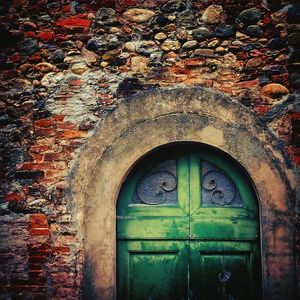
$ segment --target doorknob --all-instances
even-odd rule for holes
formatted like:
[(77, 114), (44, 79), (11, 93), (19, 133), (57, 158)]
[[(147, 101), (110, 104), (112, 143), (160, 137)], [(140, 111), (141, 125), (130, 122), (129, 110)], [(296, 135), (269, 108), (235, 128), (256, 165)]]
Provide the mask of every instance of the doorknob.
[(219, 299), (222, 300), (234, 300), (234, 299), (231, 295), (231, 294), (226, 291), (226, 284), (230, 281), (231, 277), (231, 272), (227, 271), (224, 271), (220, 273), (219, 272), (218, 277), (219, 281), (221, 285), (219, 288)]

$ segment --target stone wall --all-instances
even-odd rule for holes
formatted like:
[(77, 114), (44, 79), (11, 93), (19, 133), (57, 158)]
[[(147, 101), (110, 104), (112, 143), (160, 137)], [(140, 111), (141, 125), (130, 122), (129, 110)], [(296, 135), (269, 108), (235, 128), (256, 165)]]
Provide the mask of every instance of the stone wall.
[[(294, 164), (300, 165), (300, 104), (299, 95), (300, 4), (296, 1), (181, 0), (104, 0), (58, 1), (36, 0), (5, 0), (0, 2), (0, 141), (1, 145), (0, 170), (1, 189), (0, 194), (0, 299), (75, 299), (81, 297), (83, 233), (74, 216), (76, 204), (68, 197), (70, 172), (80, 151), (94, 131), (103, 116), (116, 109), (121, 102), (128, 101), (140, 91), (160, 90), (166, 87), (204, 86), (214, 88), (236, 99), (255, 113), (263, 126), (270, 129), (282, 142), (280, 146)], [(299, 231), (295, 236), (300, 254)]]

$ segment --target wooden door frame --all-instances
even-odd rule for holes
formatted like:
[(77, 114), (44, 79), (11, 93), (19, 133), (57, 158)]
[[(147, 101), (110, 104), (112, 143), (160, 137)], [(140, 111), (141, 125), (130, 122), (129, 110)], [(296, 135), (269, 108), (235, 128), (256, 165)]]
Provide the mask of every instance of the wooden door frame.
[(74, 218), (78, 223), (78, 230), (84, 239), (84, 261), (83, 276), (85, 299), (115, 299), (116, 293), (116, 203), (120, 189), (125, 178), (135, 164), (148, 153), (164, 145), (189, 142), (206, 144), (224, 151), (248, 173), (257, 192), (260, 210), (262, 274), (263, 299), (284, 300), (296, 299), (297, 293), (294, 234), (294, 223), (296, 196), (296, 176), (292, 166), (281, 151), (280, 144), (268, 130), (260, 126), (260, 122), (246, 107), (227, 96), (213, 90), (204, 88), (187, 88), (185, 89), (172, 89), (141, 94), (125, 101), (113, 112), (102, 119), (96, 132), (78, 156), (78, 160), (72, 171), (70, 185), (70, 196), (75, 205)]

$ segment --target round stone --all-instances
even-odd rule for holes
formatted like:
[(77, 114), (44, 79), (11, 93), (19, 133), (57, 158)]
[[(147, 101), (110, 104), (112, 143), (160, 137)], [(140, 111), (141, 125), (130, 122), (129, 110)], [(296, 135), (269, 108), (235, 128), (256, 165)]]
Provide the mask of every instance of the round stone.
[(220, 46), (221, 47), (217, 47), (215, 50), (215, 53), (222, 54), (226, 51), (224, 47)]
[(63, 50), (59, 49), (55, 51), (54, 51), (51, 56), (52, 61), (55, 63), (60, 63), (64, 61), (65, 55)]
[(195, 55), (197, 56), (212, 57), (214, 56), (214, 50), (210, 49), (200, 48), (201, 49), (196, 49), (194, 52)]
[(169, 22), (169, 19), (163, 15), (159, 15), (156, 17), (156, 21), (158, 25), (164, 27), (162, 26), (166, 26)]
[(249, 59), (247, 63), (246, 64), (246, 68), (255, 68), (259, 66), (263, 63), (263, 61), (261, 57), (254, 57), (256, 58)]
[(163, 40), (167, 39), (167, 35), (165, 33), (161, 32), (157, 33), (154, 37), (155, 39), (161, 41), (159, 40)]
[(200, 27), (196, 29), (195, 28), (192, 32), (192, 35), (195, 40), (200, 41), (206, 38), (208, 38), (212, 36), (212, 32), (208, 29), (205, 27)]
[(104, 61), (103, 60), (100, 64), (101, 67), (104, 68), (108, 66), (108, 62)]
[(149, 70), (148, 64), (149, 62), (148, 58), (141, 56), (133, 56), (131, 59), (131, 71), (134, 73), (138, 73), (143, 74), (148, 72)]
[(215, 39), (216, 40), (211, 40), (213, 41), (209, 42), (207, 46), (210, 48), (213, 48), (217, 46), (218, 44), (219, 46), (219, 40)]
[(235, 33), (234, 27), (232, 25), (224, 24), (219, 24), (216, 28), (214, 34), (219, 38), (225, 39), (230, 37), (231, 36)]
[(106, 51), (102, 56), (102, 59), (105, 61), (110, 61), (114, 59), (117, 55), (120, 52), (117, 50), (108, 50), (110, 51)]
[(220, 23), (223, 10), (223, 7), (219, 5), (210, 5), (210, 6), (206, 8), (201, 18), (205, 23), (211, 24), (215, 24)]
[(134, 52), (136, 51), (136, 47), (134, 43), (130, 42), (126, 42), (124, 45), (125, 50), (127, 50), (129, 52)]
[(182, 11), (186, 9), (186, 5), (184, 1), (176, 0), (170, 0), (161, 7), (161, 11), (164, 13), (169, 13)]
[(161, 49), (164, 51), (172, 51), (179, 50), (181, 48), (181, 44), (177, 41), (169, 40), (165, 40), (161, 46)]
[(125, 12), (124, 12), (123, 16), (131, 21), (138, 23), (143, 23), (149, 21), (155, 14), (154, 12), (146, 9), (132, 8), (134, 9), (130, 9)]
[(178, 29), (176, 33), (176, 38), (177, 36), (178, 40), (182, 41), (186, 41), (188, 37), (188, 34), (186, 30), (179, 28), (181, 29)]
[(261, 28), (259, 27), (261, 26), (255, 25), (250, 25), (247, 29), (247, 34), (251, 37), (260, 38), (262, 36), (263, 32)]
[(23, 55), (30, 55), (34, 53), (35, 52), (40, 49), (40, 48), (37, 41), (34, 39), (30, 38), (27, 38), (22, 41), (21, 40), (20, 47), (20, 53)]
[(187, 49), (193, 49), (197, 47), (198, 46), (198, 42), (195, 40), (190, 40), (192, 41), (188, 41), (183, 44), (182, 48)]
[(86, 47), (87, 49), (91, 51), (95, 51), (99, 49), (99, 45), (97, 40), (93, 38), (89, 40), (88, 41)]
[(40, 63), (35, 66), (39, 69), (38, 70), (44, 73), (51, 72), (54, 68), (55, 67), (51, 64), (46, 62), (42, 62)]
[(250, 8), (243, 11), (239, 14), (239, 19), (245, 24), (249, 25), (254, 24), (262, 18), (263, 14), (263, 13), (260, 9), (256, 8)]
[(98, 25), (109, 25), (113, 24), (116, 20), (115, 15), (115, 11), (111, 8), (101, 7), (98, 11), (95, 18), (95, 24)]
[(289, 90), (284, 86), (280, 84), (276, 83), (271, 83), (266, 85), (262, 88), (261, 93), (263, 95), (272, 98), (276, 98), (281, 97), (281, 96), (289, 93)]
[(278, 37), (276, 37), (269, 41), (269, 42), (267, 46), (269, 49), (276, 50), (280, 50), (286, 47), (287, 47), (287, 42), (284, 40)]
[(71, 67), (71, 71), (76, 74), (79, 75), (83, 74), (88, 68), (86, 64), (84, 63), (76, 63)]

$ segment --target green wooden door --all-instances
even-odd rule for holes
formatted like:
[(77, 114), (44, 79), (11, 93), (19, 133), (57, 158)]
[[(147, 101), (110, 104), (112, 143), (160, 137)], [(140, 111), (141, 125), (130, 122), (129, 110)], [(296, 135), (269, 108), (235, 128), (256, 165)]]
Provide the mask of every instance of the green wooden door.
[(231, 299), (260, 299), (259, 243), (258, 234), (259, 230), (257, 202), (252, 188), (244, 174), (228, 159), (213, 151), (205, 149), (201, 151), (179, 149), (175, 152), (166, 150), (159, 154), (152, 155), (138, 164), (128, 177), (122, 187), (118, 201), (117, 216), (118, 259), (117, 264), (118, 299), (153, 299), (199, 299), (208, 300)]

